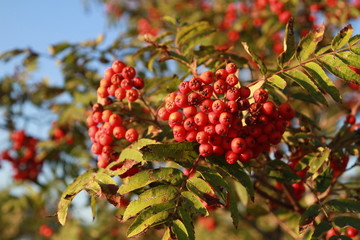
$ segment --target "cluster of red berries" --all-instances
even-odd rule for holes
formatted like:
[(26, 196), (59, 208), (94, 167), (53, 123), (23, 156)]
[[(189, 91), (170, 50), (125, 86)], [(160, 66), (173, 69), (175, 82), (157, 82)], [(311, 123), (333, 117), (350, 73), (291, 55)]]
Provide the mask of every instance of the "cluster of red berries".
[(259, 88), (253, 94), (254, 103), (250, 103), (249, 98), (251, 94), (251, 90), (245, 86), (238, 87), (239, 80), (235, 73), (238, 71), (237, 66), (233, 63), (228, 63), (225, 69), (219, 69), (214, 73), (210, 71), (205, 71), (199, 76), (193, 76), (190, 80), (180, 83), (178, 91), (168, 94), (165, 99), (165, 106), (158, 109), (158, 116), (163, 120), (168, 121), (169, 126), (173, 129), (174, 139), (179, 142), (186, 141), (199, 143), (199, 154), (205, 157), (215, 154), (219, 156), (225, 155), (226, 160), (229, 164), (233, 164), (238, 160), (245, 162), (257, 157), (260, 153), (269, 151), (271, 144), (277, 144), (280, 142), (285, 129), (289, 122), (295, 115), (294, 111), (288, 103), (283, 103), (277, 108), (273, 102), (267, 101), (268, 93), (265, 89)]
[[(359, 235), (360, 231), (355, 228), (351, 227), (347, 227), (345, 231), (346, 236), (353, 238)], [(326, 240), (328, 240), (332, 238), (334, 236), (339, 236), (341, 235), (338, 229), (334, 228), (331, 228), (331, 229), (327, 231), (326, 236)], [(340, 237), (339, 238), (340, 240)]]
[(42, 162), (36, 158), (36, 149), (37, 139), (26, 135), (24, 131), (20, 130), (21, 131), (15, 131), (11, 134), (10, 138), (13, 142), (12, 149), (9, 149), (2, 152), (0, 158), (7, 161), (11, 162), (14, 172), (13, 178), (16, 180), (30, 180), (35, 181), (42, 168)]
[(126, 98), (129, 102), (133, 102), (137, 100), (139, 96), (139, 92), (137, 91), (144, 87), (144, 83), (143, 79), (139, 77), (135, 77), (136, 75), (136, 70), (132, 67), (127, 65), (123, 62), (119, 60), (113, 61), (112, 67), (106, 69), (104, 73), (104, 78), (100, 80), (100, 85), (97, 91), (98, 96), (101, 98), (113, 97), (117, 99), (122, 100)]
[(51, 134), (52, 139), (53, 139), (58, 143), (65, 143), (69, 145), (71, 145), (74, 143), (74, 139), (72, 135), (67, 127), (58, 125), (58, 123), (57, 122), (53, 122), (52, 124), (54, 128), (52, 129)]
[(93, 111), (86, 121), (88, 128), (89, 126), (88, 133), (93, 143), (91, 149), (94, 154), (98, 155), (98, 168), (105, 168), (111, 161), (116, 160), (119, 154), (113, 150), (115, 146), (117, 146), (116, 140), (126, 139), (129, 142), (135, 142), (138, 138), (138, 133), (136, 129), (132, 128), (125, 129), (125, 126), (129, 123), (121, 115), (106, 108), (106, 106), (110, 105), (117, 99), (122, 101), (125, 97), (130, 102), (137, 100), (139, 96), (138, 90), (144, 88), (144, 83), (143, 79), (139, 77), (135, 77), (136, 73), (135, 69), (118, 60), (113, 62), (112, 67), (105, 70), (104, 77), (100, 82), (100, 86), (97, 91), (100, 99), (104, 99), (103, 104), (99, 103), (94, 104), (92, 108)]
[(54, 231), (53, 228), (50, 227), (44, 224), (40, 226), (39, 230), (39, 234), (45, 237), (45, 238), (49, 238), (53, 235)]

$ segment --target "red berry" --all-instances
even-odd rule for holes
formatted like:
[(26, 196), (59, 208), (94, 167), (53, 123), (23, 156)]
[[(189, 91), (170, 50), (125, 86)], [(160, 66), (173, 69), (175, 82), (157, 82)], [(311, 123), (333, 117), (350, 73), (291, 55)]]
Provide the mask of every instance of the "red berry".
[(201, 86), (202, 82), (202, 80), (200, 78), (192, 77), (189, 82), (189, 88), (194, 91), (199, 90)]
[(212, 111), (212, 108), (213, 100), (209, 99), (206, 99), (202, 101), (199, 107), (201, 112), (208, 113)]
[(134, 89), (130, 89), (126, 92), (126, 96), (129, 101), (129, 102), (133, 102), (137, 100), (139, 97), (139, 95), (138, 90)]
[(182, 108), (188, 106), (188, 102), (187, 95), (185, 94), (181, 94), (183, 93), (179, 94), (175, 97), (175, 101), (174, 99), (176, 105), (180, 108)]
[(350, 114), (346, 116), (345, 122), (351, 125), (355, 124), (356, 120), (356, 117), (354, 115)]
[(112, 132), (114, 137), (117, 139), (121, 139), (125, 137), (126, 129), (122, 126), (116, 126), (113, 128), (113, 132)]
[(245, 151), (246, 149), (246, 143), (245, 139), (237, 137), (238, 138), (234, 138), (231, 142), (231, 150), (236, 153), (241, 153)]
[(132, 81), (129, 79), (123, 79), (120, 84), (121, 87), (127, 90), (132, 89), (133, 85)]
[(229, 100), (234, 100), (234, 101), (238, 99), (240, 96), (240, 92), (239, 88), (235, 87), (230, 87), (226, 92), (226, 98)]
[(359, 230), (356, 229), (352, 227), (348, 227), (346, 230), (346, 234), (347, 236), (352, 238), (357, 236), (359, 234)]
[(104, 77), (105, 81), (106, 81), (110, 82), (111, 81), (111, 77), (115, 74), (114, 70), (111, 68), (107, 68), (104, 72)]
[(195, 106), (188, 106), (184, 108), (183, 109), (183, 114), (187, 117), (195, 116), (195, 115), (197, 112), (197, 110)]
[(138, 137), (138, 133), (136, 129), (132, 128), (131, 128), (127, 130), (125, 134), (125, 139), (130, 142), (134, 142), (137, 141)]
[(272, 114), (276, 111), (276, 107), (274, 103), (270, 101), (265, 102), (262, 106), (262, 112), (267, 115), (271, 115)]
[(114, 95), (116, 98), (121, 100), (125, 98), (126, 96), (126, 90), (124, 88), (118, 87), (115, 91)]
[(113, 113), (109, 118), (109, 124), (114, 127), (116, 126), (120, 126), (122, 123), (122, 117), (120, 115)]
[(266, 102), (268, 97), (268, 92), (264, 89), (260, 88), (256, 90), (253, 95), (255, 102), (260, 103), (264, 103)]
[(113, 62), (112, 67), (112, 68), (115, 73), (121, 73), (124, 67), (126, 67), (126, 64), (123, 62), (119, 60), (117, 60)]
[(232, 151), (227, 151), (225, 155), (225, 158), (227, 163), (232, 164), (237, 163), (235, 162), (239, 159), (239, 155), (236, 153)]
[(144, 81), (143, 79), (139, 77), (136, 77), (132, 79), (132, 85), (136, 88), (140, 90), (141, 89), (143, 89), (144, 85)]
[(112, 143), (112, 136), (108, 134), (104, 133), (102, 133), (99, 138), (99, 143), (104, 146), (109, 145)]
[(199, 153), (200, 155), (205, 157), (210, 156), (213, 152), (213, 148), (210, 144), (206, 143), (202, 143), (201, 145), (200, 143), (199, 149)]
[(206, 72), (201, 73), (200, 78), (204, 84), (211, 84), (214, 80), (214, 76), (213, 72), (209, 71), (204, 71)]
[(191, 92), (191, 90), (189, 86), (189, 81), (183, 81), (185, 82), (181, 82), (179, 85), (179, 89), (181, 93), (186, 94), (190, 92)]
[(279, 106), (278, 111), (280, 116), (284, 119), (288, 121), (289, 121), (294, 118), (295, 114), (295, 112), (292, 108), (288, 103), (283, 103)]
[(218, 80), (214, 83), (213, 88), (214, 86), (214, 92), (218, 95), (224, 94), (226, 92), (227, 88), (227, 83), (223, 80)]
[(198, 112), (194, 117), (194, 119), (195, 123), (199, 126), (205, 126), (208, 122), (209, 120), (207, 115), (203, 112)]
[(226, 83), (230, 86), (235, 86), (239, 81), (238, 77), (234, 74), (229, 74), (226, 79)]
[(227, 72), (231, 74), (231, 73), (235, 73), (237, 70), (238, 69), (235, 63), (228, 63), (225, 68)]
[(167, 121), (169, 118), (170, 113), (167, 111), (165, 107), (161, 107), (158, 111), (158, 115), (160, 118), (161, 119), (165, 121)]
[(172, 127), (176, 125), (181, 125), (183, 120), (183, 116), (182, 113), (178, 112), (174, 112), (170, 114), (169, 117), (168, 123), (170, 127)]
[(217, 80), (223, 80), (225, 81), (228, 75), (228, 72), (224, 69), (220, 69), (216, 71), (215, 75)]
[(212, 105), (212, 108), (213, 112), (217, 113), (221, 114), (220, 113), (224, 112), (225, 108), (226, 108), (226, 104), (223, 101), (219, 100), (215, 100)]
[(132, 67), (130, 66), (126, 66), (128, 67), (124, 67), (122, 71), (122, 74), (125, 79), (130, 79), (134, 78), (136, 74), (136, 70)]

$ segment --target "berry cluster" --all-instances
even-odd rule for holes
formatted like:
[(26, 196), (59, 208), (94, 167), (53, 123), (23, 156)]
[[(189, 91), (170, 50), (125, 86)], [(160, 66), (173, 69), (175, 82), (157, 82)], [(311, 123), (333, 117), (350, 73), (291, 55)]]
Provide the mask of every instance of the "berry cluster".
[(158, 109), (158, 116), (163, 120), (168, 121), (169, 126), (173, 129), (174, 139), (179, 142), (186, 141), (199, 143), (199, 154), (205, 157), (215, 154), (219, 156), (225, 155), (226, 161), (230, 164), (234, 164), (238, 159), (242, 162), (246, 162), (253, 158), (257, 157), (261, 152), (269, 151), (271, 144), (278, 144), (281, 140), (282, 136), (289, 121), (294, 117), (295, 113), (289, 104), (283, 103), (277, 108), (273, 102), (267, 100), (268, 96), (268, 92), (261, 88), (257, 89), (253, 94), (254, 103), (250, 103), (249, 99), (251, 92), (249, 88), (245, 86), (238, 87), (239, 80), (235, 73), (237, 72), (237, 66), (233, 63), (228, 63), (225, 69), (219, 69), (214, 73), (210, 71), (205, 71), (199, 76), (193, 76), (190, 80), (180, 83), (178, 91), (168, 94), (165, 99), (165, 106)]
[(8, 149), (1, 153), (0, 158), (11, 162), (14, 170), (13, 178), (17, 180), (30, 180), (35, 181), (42, 168), (42, 161), (39, 161), (36, 157), (36, 149), (37, 139), (26, 135), (24, 131), (20, 130), (21, 131), (15, 131), (11, 134), (10, 138), (13, 142), (12, 149)]
[(93, 111), (86, 121), (88, 128), (89, 126), (88, 133), (93, 143), (91, 149), (94, 154), (98, 155), (98, 168), (104, 168), (113, 160), (117, 159), (119, 154), (112, 149), (116, 146), (116, 140), (124, 139), (131, 143), (138, 139), (138, 133), (136, 129), (132, 128), (126, 128), (127, 123), (121, 115), (106, 108), (106, 106), (111, 105), (116, 99), (121, 100), (126, 98), (129, 102), (133, 102), (138, 99), (139, 95), (138, 90), (144, 88), (144, 83), (143, 79), (139, 77), (135, 77), (136, 73), (135, 69), (118, 60), (113, 62), (112, 67), (105, 70), (104, 77), (100, 82), (100, 86), (97, 91), (99, 98), (103, 100), (103, 104), (99, 103), (94, 104), (92, 108)]

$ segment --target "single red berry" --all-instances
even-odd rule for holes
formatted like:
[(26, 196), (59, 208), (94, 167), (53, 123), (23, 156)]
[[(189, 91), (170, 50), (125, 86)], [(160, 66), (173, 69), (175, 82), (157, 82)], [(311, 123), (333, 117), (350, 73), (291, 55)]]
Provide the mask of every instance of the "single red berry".
[(189, 117), (184, 120), (184, 124), (183, 125), (186, 131), (196, 131), (198, 126), (196, 124), (193, 117)]
[(214, 135), (216, 133), (215, 128), (216, 127), (212, 124), (207, 124), (209, 125), (204, 126), (204, 131), (210, 135)]
[(217, 80), (223, 80), (225, 81), (229, 73), (224, 69), (220, 69), (216, 71), (215, 75)]
[(230, 86), (235, 86), (239, 81), (238, 77), (234, 74), (229, 74), (226, 79), (226, 83)]
[(237, 163), (235, 162), (239, 159), (239, 155), (236, 153), (232, 151), (227, 151), (225, 155), (225, 158), (227, 163), (232, 164)]
[(243, 163), (250, 161), (253, 157), (253, 151), (250, 149), (246, 149), (244, 152), (240, 153), (239, 158), (240, 162), (244, 162)]
[(182, 108), (188, 106), (188, 98), (186, 94), (183, 94), (182, 93), (178, 94), (175, 98), (175, 104), (180, 108)]
[(167, 111), (165, 107), (161, 107), (158, 111), (158, 114), (159, 118), (165, 121), (167, 121), (169, 118), (170, 113)]
[(215, 130), (218, 135), (222, 136), (226, 136), (228, 132), (229, 128), (228, 125), (224, 125), (224, 124), (219, 123), (215, 125)]
[(355, 124), (356, 120), (356, 117), (354, 115), (350, 114), (346, 116), (345, 122), (351, 125)]
[(253, 95), (255, 102), (260, 103), (264, 103), (266, 102), (268, 97), (268, 93), (265, 89), (261, 88), (260, 88), (256, 90)]
[(117, 60), (113, 62), (112, 67), (112, 68), (115, 73), (121, 73), (124, 67), (126, 67), (126, 64), (123, 62), (119, 60)]
[(220, 113), (219, 114), (223, 112), (224, 112), (224, 111), (226, 107), (226, 103), (221, 100), (215, 100), (212, 105), (212, 111), (216, 113)]
[(123, 79), (122, 75), (118, 74), (114, 74), (111, 78), (111, 84), (117, 86), (121, 84), (121, 82)]
[(237, 67), (235, 63), (228, 63), (225, 68), (226, 70), (229, 74), (234, 73), (236, 72), (238, 68)]
[(248, 109), (249, 109), (250, 105), (250, 103), (248, 99), (242, 99), (238, 100), (238, 108), (240, 111), (244, 111)]
[(200, 78), (192, 77), (189, 82), (189, 88), (194, 91), (199, 90), (202, 84), (202, 80)]
[(112, 143), (112, 136), (110, 134), (102, 133), (99, 138), (99, 143), (104, 146), (109, 145)]
[(103, 86), (103, 87), (100, 86), (97, 90), (97, 95), (101, 98), (107, 98), (105, 97), (109, 96), (107, 89), (108, 88)]
[(291, 12), (287, 10), (284, 11), (279, 13), (278, 18), (281, 23), (287, 23), (291, 17)]
[(94, 112), (92, 115), (92, 119), (95, 124), (97, 124), (101, 122), (102, 122), (102, 112)]
[(191, 92), (191, 90), (189, 86), (189, 81), (183, 81), (185, 82), (181, 82), (179, 85), (179, 89), (181, 93), (186, 94), (190, 92)]
[(288, 103), (283, 103), (279, 106), (278, 111), (280, 116), (284, 119), (288, 121), (289, 121), (295, 117), (295, 112), (292, 108)]
[(112, 132), (114, 137), (117, 139), (121, 139), (125, 137), (126, 129), (122, 126), (116, 126), (113, 128), (113, 132)]
[(174, 138), (176, 141), (181, 142), (185, 140), (186, 136), (186, 131), (184, 127), (180, 125), (175, 125), (173, 128), (173, 132)]
[(200, 143), (199, 150), (199, 154), (204, 157), (210, 156), (213, 152), (213, 148), (210, 144), (206, 143), (202, 143), (201, 145)]
[(214, 80), (214, 76), (213, 72), (209, 71), (204, 71), (206, 72), (201, 73), (200, 78), (204, 84), (211, 84)]
[(195, 123), (199, 126), (205, 126), (208, 122), (209, 120), (207, 115), (203, 112), (198, 112), (194, 117), (194, 119)]
[(110, 117), (113, 113), (111, 110), (104, 110), (102, 113), (102, 121), (104, 122), (108, 122)]
[(188, 101), (189, 105), (198, 105), (201, 101), (202, 100), (201, 95), (195, 92), (191, 92), (188, 96)]
[(238, 103), (236, 101), (230, 100), (232, 101), (229, 101), (225, 104), (227, 105), (226, 107), (226, 111), (232, 113), (237, 113), (238, 111)]
[(211, 113), (208, 113), (208, 118), (210, 123), (215, 124), (219, 123), (219, 119), (220, 113), (213, 112), (209, 112)]
[(126, 96), (126, 90), (124, 88), (118, 87), (115, 91), (114, 95), (115, 97), (116, 98), (120, 100), (124, 99)]
[(127, 130), (125, 134), (125, 139), (130, 142), (134, 142), (137, 141), (138, 137), (138, 133), (136, 129), (132, 128), (131, 128)]
[(111, 84), (107, 89), (107, 91), (110, 97), (111, 96), (115, 96), (115, 92), (118, 87), (117, 85)]
[(227, 83), (223, 80), (218, 80), (214, 83), (213, 88), (214, 86), (214, 92), (218, 95), (224, 94), (226, 92), (227, 88)]
[(250, 89), (249, 88), (245, 86), (241, 86), (240, 89), (240, 97), (241, 99), (245, 99), (249, 97), (251, 93)]
[(222, 112), (219, 117), (219, 122), (222, 124), (226, 125), (230, 125), (232, 123), (233, 119), (233, 115), (230, 113), (226, 112)]
[(133, 67), (129, 66), (127, 66), (123, 68), (122, 73), (122, 74), (125, 79), (129, 79), (129, 80), (135, 77), (136, 73), (136, 71)]
[(92, 153), (97, 155), (101, 154), (102, 150), (102, 145), (99, 143), (94, 143), (93, 145), (92, 143), (91, 149)]
[(139, 94), (138, 90), (134, 89), (130, 89), (126, 92), (126, 96), (129, 102), (133, 102), (137, 100), (139, 98)]
[(135, 88), (139, 89), (139, 90), (144, 88), (144, 81), (143, 79), (139, 77), (136, 77), (132, 79), (132, 84)]
[(346, 235), (351, 238), (355, 237), (359, 234), (359, 230), (356, 229), (352, 227), (348, 227), (346, 230)]
[(186, 136), (186, 141), (191, 142), (196, 142), (197, 131), (190, 131), (192, 132), (188, 132)]
[(178, 112), (174, 112), (169, 115), (168, 123), (170, 127), (172, 127), (176, 125), (181, 125), (183, 120), (183, 116), (182, 113)]
[(195, 115), (197, 112), (197, 110), (195, 106), (186, 106), (188, 107), (184, 107), (183, 110), (183, 114), (187, 117), (195, 116)]
[(201, 112), (208, 113), (212, 111), (212, 108), (213, 100), (209, 99), (206, 99), (202, 101), (199, 107)]
[(199, 92), (202, 98), (206, 99), (210, 99), (213, 93), (213, 86), (209, 85), (202, 85), (200, 88)]
[(111, 68), (107, 68), (104, 72), (104, 77), (105, 81), (109, 81), (109, 82), (111, 81), (111, 77), (115, 74), (114, 70)]
[(226, 98), (231, 101), (231, 100), (235, 100), (234, 101), (238, 99), (240, 96), (240, 92), (239, 88), (235, 87), (230, 87), (226, 92)]
[(245, 139), (237, 137), (238, 138), (234, 138), (231, 142), (231, 150), (236, 153), (241, 153), (245, 151), (246, 149), (246, 143)]
[(126, 90), (132, 89), (133, 85), (132, 81), (129, 79), (123, 79), (121, 82), (120, 86)]
[(114, 127), (116, 126), (120, 126), (122, 123), (122, 117), (120, 115), (113, 113), (114, 114), (110, 115), (109, 120), (109, 124)]
[(276, 111), (276, 107), (274, 103), (270, 101), (265, 102), (262, 106), (262, 112), (267, 115), (271, 115)]

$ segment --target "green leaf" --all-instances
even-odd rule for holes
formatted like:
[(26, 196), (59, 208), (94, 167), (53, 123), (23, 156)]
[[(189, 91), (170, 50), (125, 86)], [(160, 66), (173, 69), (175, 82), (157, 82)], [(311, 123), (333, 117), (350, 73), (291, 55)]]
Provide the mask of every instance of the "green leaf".
[(157, 58), (161, 53), (161, 52), (162, 51), (159, 50), (155, 51), (155, 53), (153, 53), (148, 61), (147, 68), (152, 72), (154, 72), (153, 66), (155, 61)]
[(166, 15), (167, 16), (163, 16), (162, 20), (163, 18), (164, 21), (169, 23), (173, 25), (176, 25), (177, 23), (176, 19), (170, 16)]
[(201, 166), (197, 168), (197, 170), (202, 176), (211, 186), (216, 192), (217, 195), (222, 197), (223, 200), (226, 201), (226, 196), (225, 191), (228, 191), (229, 187), (227, 182), (225, 181), (223, 176), (222, 176), (216, 171), (208, 167)]
[(180, 206), (178, 210), (179, 215), (184, 225), (185, 225), (189, 240), (195, 240), (195, 235), (193, 223), (190, 211), (186, 211), (183, 206)]
[(197, 44), (202, 43), (204, 42), (205, 38), (207, 38), (211, 36), (212, 34), (216, 32), (216, 30), (214, 29), (209, 29), (209, 30), (201, 32), (200, 32), (195, 35), (190, 39), (189, 40), (184, 46), (183, 48), (182, 46), (182, 52), (183, 50), (184, 54), (188, 54), (190, 50), (192, 50)]
[(350, 24), (349, 24), (340, 31), (335, 37), (332, 41), (331, 45), (333, 50), (336, 50), (341, 48), (347, 44), (352, 35), (354, 30)]
[(315, 205), (310, 206), (307, 210), (303, 213), (299, 222), (299, 231), (302, 232), (308, 228), (308, 226), (312, 224), (316, 217), (319, 215), (320, 211), (320, 206), (315, 204)]
[(238, 226), (240, 219), (240, 213), (238, 207), (239, 198), (236, 192), (236, 190), (234, 184), (230, 183), (229, 183), (231, 187), (229, 189), (229, 208), (231, 215), (233, 224), (236, 229), (238, 228)]
[(155, 205), (145, 210), (138, 215), (138, 216), (130, 226), (127, 232), (127, 237), (130, 237), (129, 238), (138, 236), (153, 227), (161, 224), (166, 222), (166, 221), (175, 207), (175, 203), (173, 202), (167, 202), (156, 205)]
[(331, 184), (333, 176), (332, 173), (331, 168), (328, 167), (325, 171), (318, 176), (315, 181), (315, 190), (318, 192), (322, 193), (326, 191), (326, 190)]
[(154, 144), (148, 145), (140, 149), (143, 154), (144, 160), (149, 161), (168, 161), (166, 160), (174, 161), (182, 166), (187, 167), (191, 167), (194, 161), (198, 156), (195, 150), (197, 144), (186, 142), (181, 143), (169, 144)]
[(360, 54), (360, 45), (359, 47), (360, 39), (360, 35), (356, 35), (352, 37), (351, 37), (349, 41), (350, 50), (355, 53), (358, 54)]
[(175, 198), (178, 194), (178, 190), (174, 187), (169, 185), (161, 185), (147, 190), (138, 196), (140, 197), (136, 200), (131, 202), (130, 203), (125, 210), (122, 221), (125, 221), (132, 217), (136, 216), (137, 214), (145, 209), (150, 206), (170, 201)]
[(215, 194), (213, 190), (208, 183), (203, 180), (200, 178), (194, 177), (190, 177), (192, 178), (189, 178), (186, 184), (188, 190), (192, 191), (194, 193), (202, 199), (207, 202), (209, 206), (217, 205), (221, 205), (220, 204), (218, 197)]
[(337, 217), (333, 219), (334, 223), (338, 226), (341, 227), (350, 226), (359, 230), (360, 230), (360, 219), (358, 217), (344, 216), (340, 216), (342, 217)]
[(325, 204), (325, 208), (329, 211), (334, 212), (338, 212), (342, 213), (347, 212), (359, 213), (360, 211), (360, 202), (358, 201), (347, 199), (333, 199), (335, 200), (331, 200), (326, 203)]
[(185, 177), (182, 171), (178, 169), (174, 168), (161, 168), (159, 169), (151, 169), (142, 171), (130, 177), (126, 178), (126, 182), (119, 187), (118, 193), (122, 195), (124, 194), (146, 186), (151, 183), (156, 182), (166, 182), (172, 185), (178, 185), (183, 181)]
[(128, 159), (135, 160), (133, 161), (144, 163), (143, 156), (142, 152), (139, 150), (143, 147), (150, 144), (155, 144), (156, 142), (155, 140), (149, 139), (145, 139), (145, 138), (139, 140), (129, 147), (123, 150), (120, 155), (119, 157), (120, 161), (124, 161), (124, 160)]
[(324, 97), (321, 92), (318, 88), (308, 76), (304, 73), (298, 70), (289, 70), (291, 71), (287, 71), (285, 75), (289, 77), (295, 81), (297, 83), (305, 90), (314, 98), (321, 103), (325, 105), (327, 105), (326, 99)]
[(317, 239), (323, 234), (332, 228), (332, 225), (328, 222), (324, 221), (320, 223), (315, 229), (311, 239)]
[(177, 240), (189, 240), (189, 236), (186, 228), (184, 224), (184, 223), (179, 220), (176, 220), (172, 222), (172, 228), (176, 236)]
[(283, 183), (292, 183), (300, 181), (301, 179), (291, 168), (289, 165), (280, 160), (275, 160), (268, 162), (267, 170), (269, 178), (270, 177), (276, 179), (276, 181)]
[(267, 70), (266, 66), (265, 65), (261, 59), (254, 53), (252, 51), (249, 47), (247, 43), (246, 42), (242, 42), (242, 44), (246, 52), (251, 56), (252, 60), (256, 62), (259, 68), (261, 73), (264, 75), (266, 74)]
[(278, 75), (274, 75), (272, 76), (266, 80), (266, 84), (269, 84), (278, 88), (282, 90), (286, 87), (287, 84), (285, 80)]
[(90, 191), (97, 192), (100, 188), (100, 186), (96, 183), (94, 179), (96, 174), (96, 170), (92, 169), (91, 169), (81, 175), (70, 184), (61, 195), (60, 200), (58, 204), (57, 216), (59, 221), (61, 225), (64, 225), (66, 221), (67, 212), (73, 198), (81, 191), (86, 189)]
[(178, 29), (176, 36), (176, 43), (180, 45), (182, 44), (186, 44), (193, 36), (200, 32), (205, 31), (211, 29), (211, 27), (208, 22), (204, 21), (200, 21), (202, 22), (197, 22), (193, 24), (185, 26), (182, 27)]
[(305, 68), (309, 75), (313, 77), (313, 78), (323, 90), (325, 90), (335, 101), (340, 102), (342, 101), (339, 91), (332, 81), (329, 78), (323, 69), (318, 64), (314, 62), (306, 63), (303, 67)]
[(181, 193), (181, 194), (184, 200), (184, 201), (182, 204), (183, 208), (187, 211), (191, 212), (197, 215), (202, 215), (207, 216), (208, 214), (208, 212), (204, 205), (197, 196), (193, 193), (189, 191), (185, 191)]
[(167, 228), (165, 231), (163, 237), (162, 235), (162, 240), (169, 240), (171, 238), (170, 229), (171, 228)]
[(91, 196), (91, 203), (90, 203), (92, 214), (93, 221), (95, 220), (96, 216), (96, 198), (95, 196)]
[(326, 55), (317, 60), (329, 71), (336, 76), (346, 81), (359, 83), (360, 81), (360, 76), (352, 70), (335, 55)]
[[(309, 168), (308, 172), (314, 174), (321, 168), (325, 161), (327, 161), (331, 151), (332, 150), (327, 148), (320, 152), (321, 155), (317, 157), (311, 159), (309, 163)], [(311, 178), (313, 179), (313, 180), (317, 178), (315, 177)], [(316, 176), (318, 175), (313, 175)]]
[(313, 30), (303, 38), (300, 41), (296, 51), (296, 57), (301, 61), (307, 60), (311, 55), (313, 55), (319, 42), (322, 41), (325, 29), (325, 25), (323, 24), (317, 28)]
[(284, 47), (284, 51), (279, 55), (278, 59), (278, 63), (281, 68), (289, 64), (287, 63), (293, 58), (296, 48), (295, 40), (295, 36), (293, 28), (294, 20), (292, 17), (287, 24), (286, 27), (284, 39), (284, 44), (283, 42)]
[(231, 165), (225, 162), (223, 158), (213, 156), (208, 158), (209, 162), (218, 166), (245, 187), (252, 201), (254, 200), (254, 190), (253, 185), (249, 176), (240, 166), (241, 165), (235, 164)]
[(341, 61), (347, 65), (354, 66), (352, 67), (360, 68), (360, 55), (354, 53), (350, 51), (344, 51), (342, 52), (336, 53), (336, 55)]

